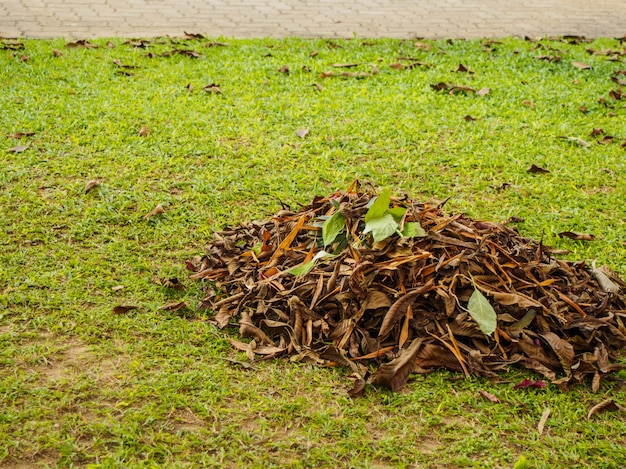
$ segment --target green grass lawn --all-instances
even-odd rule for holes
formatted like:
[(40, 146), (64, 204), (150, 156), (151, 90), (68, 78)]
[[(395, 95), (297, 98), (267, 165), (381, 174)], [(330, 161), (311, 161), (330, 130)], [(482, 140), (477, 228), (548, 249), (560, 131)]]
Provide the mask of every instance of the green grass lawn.
[[(357, 177), (425, 202), (450, 198), (445, 209), (496, 222), (514, 218), (521, 233), (570, 252), (567, 259), (596, 261), (626, 275), (626, 97), (615, 80), (626, 81), (619, 40), (601, 39), (591, 43), (505, 39), (498, 43), (477, 41), (319, 40), (221, 40), (154, 41), (141, 47), (116, 39), (92, 41), (98, 48), (67, 48), (64, 41), (0, 41), (0, 226), (0, 467), (348, 467), (399, 468), (512, 467), (523, 456), (532, 468), (574, 467), (617, 468), (626, 460), (626, 414), (608, 411), (586, 420), (588, 409), (607, 398), (626, 405), (626, 391), (619, 381), (604, 381), (595, 395), (586, 384), (564, 395), (555, 387), (513, 390), (513, 385), (533, 375), (512, 368), (498, 384), (476, 378), (466, 380), (444, 370), (414, 377), (401, 393), (369, 388), (364, 399), (349, 399), (349, 371), (284, 361), (258, 362), (246, 370), (235, 362), (248, 360), (229, 346), (235, 330), (218, 330), (206, 321), (212, 312), (194, 310), (203, 295), (203, 284), (188, 280), (184, 261), (202, 253), (216, 228), (271, 216), (284, 203), (294, 206), (345, 188)], [(564, 231), (594, 234), (595, 241), (574, 241), (556, 236)], [(441, 82), (490, 92), (436, 90), (431, 86)], [(190, 308), (173, 312), (158, 309), (167, 303), (188, 301)], [(162, 279), (178, 278), (187, 290), (167, 289)], [(112, 314), (116, 305), (138, 306), (126, 314)], [(548, 407), (551, 412), (542, 434), (536, 428)], [(484, 399), (479, 390), (498, 396), (500, 404)], [(539, 174), (526, 171), (534, 164), (549, 171)], [(160, 203), (164, 213), (145, 217)], [(86, 192), (90, 180), (100, 184)]]

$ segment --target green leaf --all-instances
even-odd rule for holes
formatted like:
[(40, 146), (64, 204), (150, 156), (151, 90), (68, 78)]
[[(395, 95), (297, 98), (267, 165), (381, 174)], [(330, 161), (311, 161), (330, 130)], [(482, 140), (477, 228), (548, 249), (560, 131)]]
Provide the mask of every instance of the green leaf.
[(387, 213), (391, 214), (393, 217), (395, 221), (399, 223), (402, 219), (407, 209), (405, 208), (400, 207), (396, 207), (388, 210)]
[(424, 237), (428, 234), (426, 232), (418, 222), (405, 222), (402, 232), (401, 231), (402, 236), (409, 238), (420, 237)]
[(528, 467), (528, 460), (524, 455), (520, 455), (518, 459), (515, 463), (513, 469), (527, 469)]
[(482, 332), (490, 336), (495, 330), (497, 325), (497, 316), (493, 308), (485, 296), (477, 289), (475, 289), (469, 300), (467, 308), (471, 316), (479, 326)]
[(378, 242), (383, 240), (394, 234), (400, 227), (391, 214), (386, 213), (381, 217), (370, 219), (366, 224), (363, 233), (366, 234), (372, 231), (374, 242)]
[(341, 213), (341, 212), (336, 211), (330, 218), (326, 220), (322, 226), (322, 235), (324, 246), (330, 245), (336, 238), (339, 233), (345, 228), (346, 219)]
[(365, 222), (368, 223), (371, 219), (382, 218), (387, 212), (389, 207), (390, 201), (390, 196), (391, 192), (390, 189), (385, 189), (375, 200), (372, 205), (369, 209), (365, 216)]
[(310, 272), (315, 265), (316, 264), (316, 260), (314, 259), (312, 260), (295, 267), (294, 267), (288, 271), (291, 274), (295, 276), (301, 276), (305, 275)]
[(325, 251), (320, 251), (315, 255), (311, 261), (302, 264), (292, 268), (287, 272), (295, 276), (301, 276), (305, 275), (310, 272), (315, 265), (319, 259), (332, 259), (338, 256), (331, 254)]

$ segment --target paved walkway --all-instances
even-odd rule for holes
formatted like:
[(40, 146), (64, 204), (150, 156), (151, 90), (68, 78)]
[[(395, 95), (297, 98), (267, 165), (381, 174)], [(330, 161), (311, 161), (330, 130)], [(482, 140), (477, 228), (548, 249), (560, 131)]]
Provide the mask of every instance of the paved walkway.
[(425, 37), (430, 38), (457, 37), (470, 38), (483, 37), (565, 35), (584, 35), (588, 37), (623, 37), (626, 33), (626, 0), (0, 0), (0, 37), (20, 37), (43, 38), (57, 37), (76, 38), (111, 37), (144, 37), (166, 35), (182, 35), (183, 31), (223, 37), (283, 37), (290, 36), (313, 37), (389, 37), (404, 38)]

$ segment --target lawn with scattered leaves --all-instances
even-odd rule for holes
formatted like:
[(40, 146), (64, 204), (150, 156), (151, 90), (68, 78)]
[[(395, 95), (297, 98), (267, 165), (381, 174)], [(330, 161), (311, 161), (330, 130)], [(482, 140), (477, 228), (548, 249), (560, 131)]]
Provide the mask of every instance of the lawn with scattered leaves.
[(626, 275), (626, 148), (625, 44), (611, 38), (589, 42), (567, 39), (481, 41), (315, 40), (216, 40), (192, 38), (124, 41), (120, 39), (86, 42), (1, 40), (0, 45), (0, 123), (3, 161), (0, 187), (0, 467), (511, 467), (527, 458), (529, 467), (620, 467), (626, 458), (626, 414), (618, 410), (586, 417), (593, 406), (607, 399), (626, 405), (623, 371), (593, 394), (588, 384), (563, 394), (555, 386), (513, 388), (531, 374), (512, 368), (498, 384), (441, 371), (413, 377), (401, 393), (368, 387), (364, 398), (349, 399), (348, 370), (281, 361), (247, 363), (246, 355), (231, 348), (232, 329), (219, 330), (207, 322), (213, 313), (194, 309), (203, 295), (203, 284), (188, 280), (184, 261), (202, 253), (214, 230), (269, 216), (286, 204), (294, 207), (347, 186), (356, 178), (411, 195), (417, 201), (447, 201), (446, 210), (480, 219), (514, 222), (521, 233), (568, 252), (568, 260), (596, 261)]

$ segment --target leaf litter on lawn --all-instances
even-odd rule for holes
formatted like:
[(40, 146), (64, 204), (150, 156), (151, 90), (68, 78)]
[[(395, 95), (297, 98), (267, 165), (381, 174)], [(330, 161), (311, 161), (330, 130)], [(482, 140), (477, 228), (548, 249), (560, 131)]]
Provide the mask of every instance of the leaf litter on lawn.
[(192, 278), (207, 280), (206, 295), (199, 306), (214, 311), (213, 321), (218, 327), (237, 326), (241, 337), (251, 340), (247, 356), (282, 357), (324, 365), (348, 366), (356, 383), (349, 395), (361, 395), (366, 382), (399, 391), (406, 383), (410, 374), (441, 367), (472, 375), (496, 378), (499, 371), (513, 365), (537, 372), (564, 391), (588, 378), (596, 387), (602, 377), (625, 366), (616, 362), (626, 342), (626, 300), (623, 294), (624, 282), (609, 268), (558, 259), (552, 250), (538, 241), (526, 238), (505, 224), (474, 220), (462, 214), (446, 215), (441, 204), (416, 203), (407, 196), (392, 197), (388, 189), (379, 193), (355, 180), (348, 190), (314, 198), (308, 206), (281, 210), (265, 221), (254, 221), (216, 232), (206, 255), (194, 263), (186, 262)]

